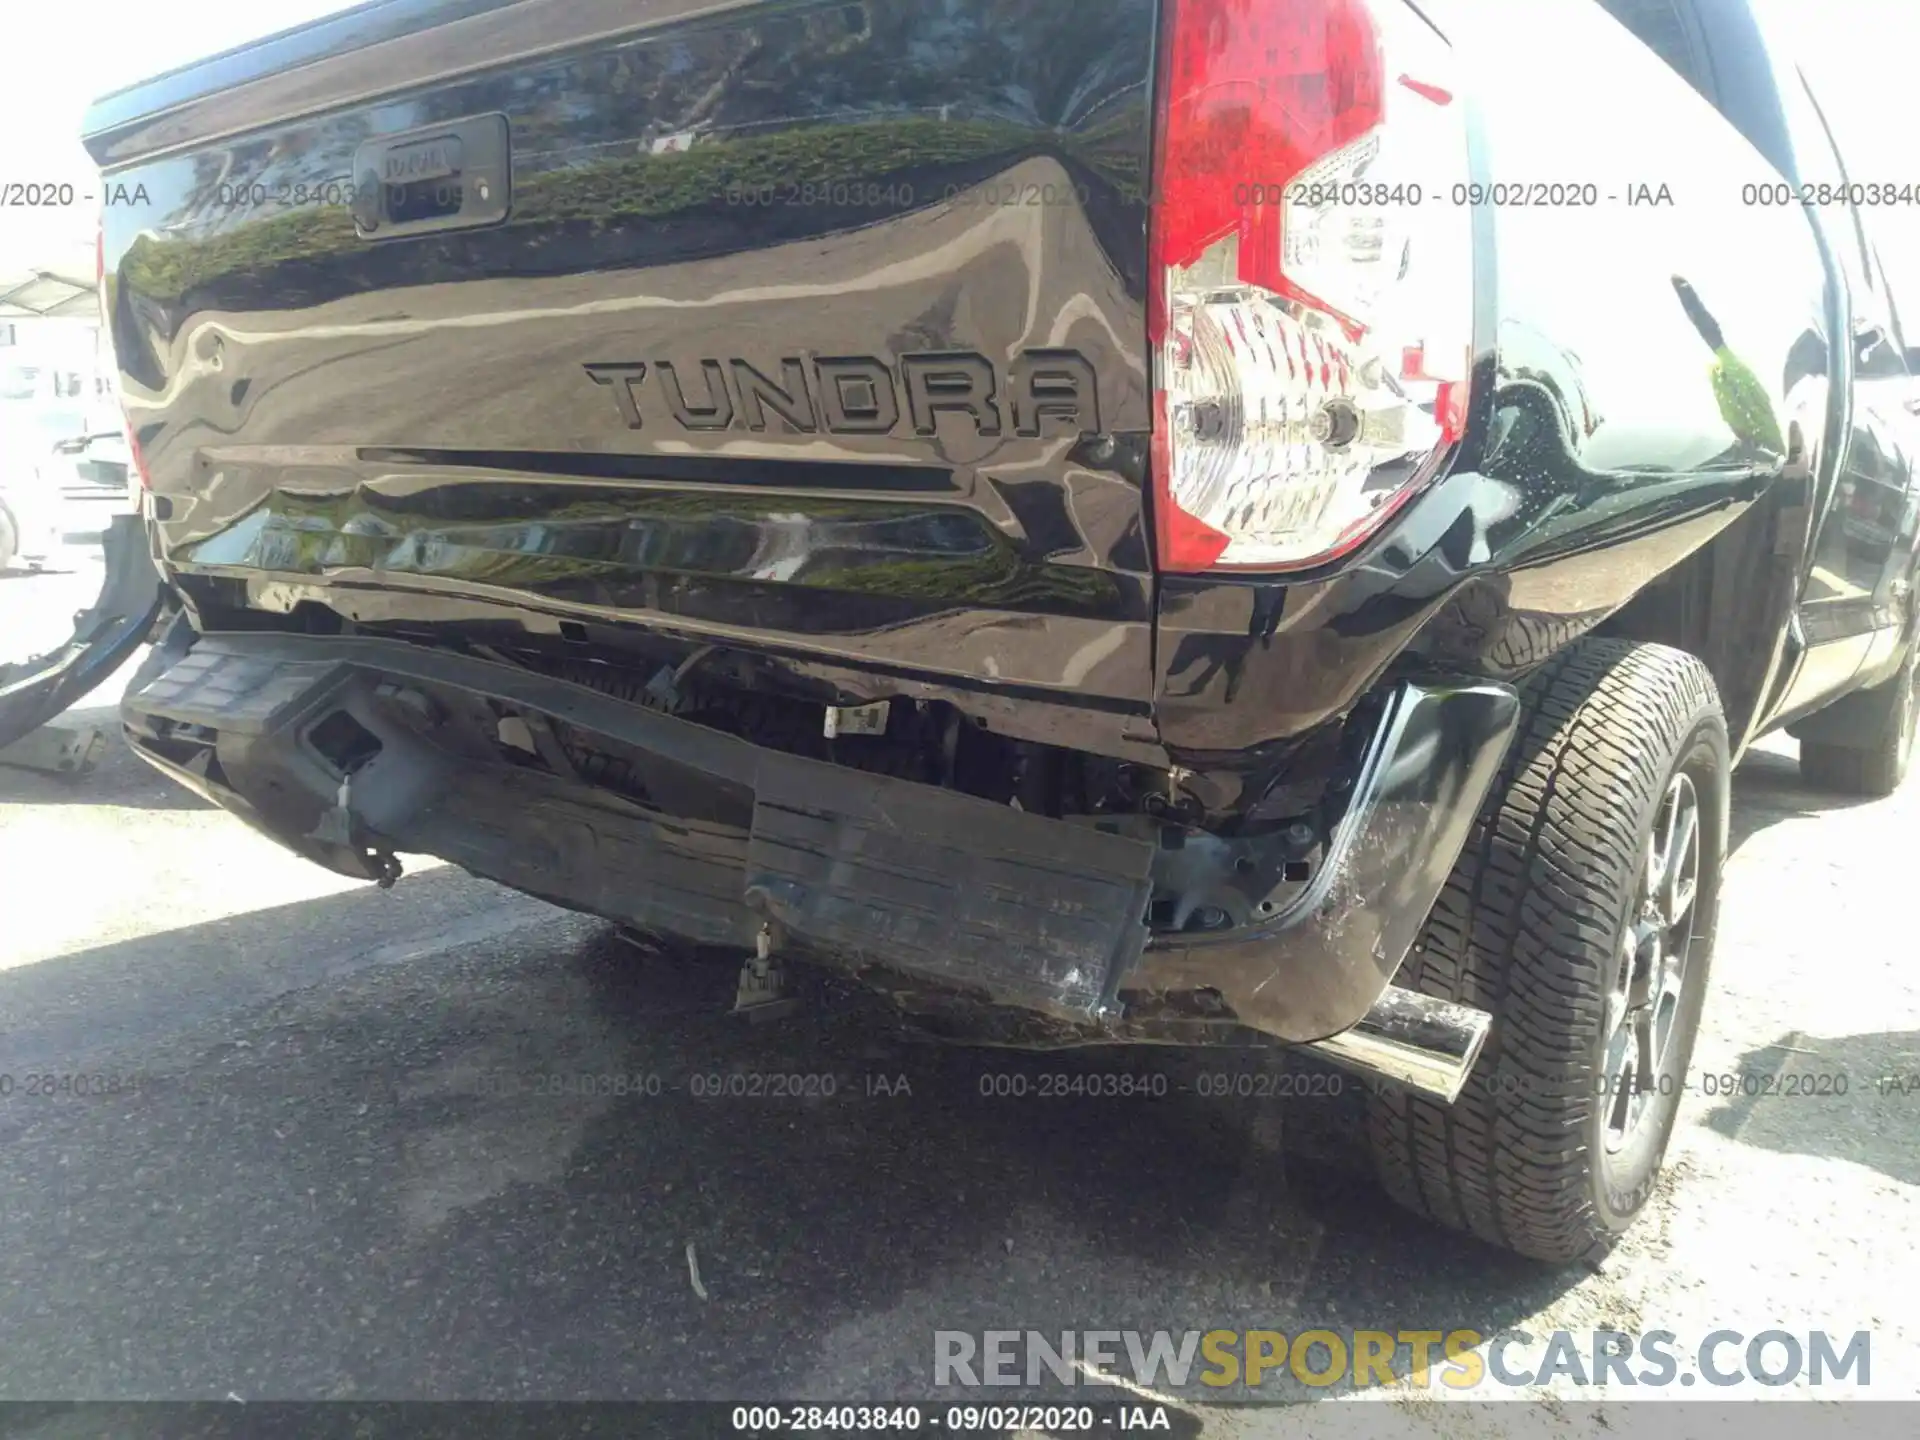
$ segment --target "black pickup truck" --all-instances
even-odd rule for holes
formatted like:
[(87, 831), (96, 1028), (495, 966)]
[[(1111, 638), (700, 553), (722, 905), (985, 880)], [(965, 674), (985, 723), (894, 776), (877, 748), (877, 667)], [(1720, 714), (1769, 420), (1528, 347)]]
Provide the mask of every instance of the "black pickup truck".
[(123, 712), (140, 755), (320, 865), (386, 884), (418, 852), (643, 932), (732, 954), (748, 1001), (774, 996), (789, 961), (855, 974), (948, 1033), (1034, 1048), (1110, 1042), (1302, 1045), (1370, 1076), (1371, 1140), (1388, 1190), (1435, 1219), (1549, 1262), (1602, 1254), (1647, 1202), (1706, 996), (1734, 764), (1758, 735), (1787, 727), (1813, 784), (1884, 795), (1901, 781), (1914, 728), (1916, 512), (1910, 357), (1867, 228), (1876, 206), (1920, 204), (1910, 178), (1863, 172), (1836, 148), (1814, 90), (1739, 0), (383, 0), (98, 100), (85, 139), (103, 172), (102, 288), (166, 614)]

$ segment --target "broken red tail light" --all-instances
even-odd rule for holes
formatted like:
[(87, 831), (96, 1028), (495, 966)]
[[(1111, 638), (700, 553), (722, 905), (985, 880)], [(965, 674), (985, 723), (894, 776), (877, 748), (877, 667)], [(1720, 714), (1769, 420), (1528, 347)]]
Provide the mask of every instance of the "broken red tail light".
[(1285, 570), (1321, 565), (1359, 546), (1422, 484), (1462, 430), (1471, 347), (1472, 251), (1470, 212), (1451, 203), (1454, 183), (1468, 178), (1466, 130), (1448, 46), (1404, 0), (1167, 0), (1157, 123), (1149, 319), (1155, 366), (1154, 505), (1161, 568), (1189, 572), (1227, 566)]

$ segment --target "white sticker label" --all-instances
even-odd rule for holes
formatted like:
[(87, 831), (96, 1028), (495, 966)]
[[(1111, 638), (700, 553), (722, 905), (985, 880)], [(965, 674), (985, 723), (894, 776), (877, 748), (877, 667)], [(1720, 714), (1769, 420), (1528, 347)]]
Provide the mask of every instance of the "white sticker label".
[(826, 707), (823, 734), (827, 739), (843, 735), (871, 735), (884, 734), (887, 727), (890, 701), (880, 701), (869, 705), (846, 707)]

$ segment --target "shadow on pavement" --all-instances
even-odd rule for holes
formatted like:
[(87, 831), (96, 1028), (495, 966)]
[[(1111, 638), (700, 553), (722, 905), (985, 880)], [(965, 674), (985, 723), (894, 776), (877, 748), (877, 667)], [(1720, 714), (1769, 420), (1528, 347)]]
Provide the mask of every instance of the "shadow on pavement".
[[(364, 887), (293, 904), (255, 910), (0, 970), (0, 1075), (40, 1072), (72, 1073), (90, 1058), (129, 1047), (151, 1051), (169, 1035), (300, 988), (341, 980), (353, 971), (485, 939), (497, 940), (514, 926), (560, 913), (447, 866), (407, 875), (390, 892)], [(29, 1112), (0, 1105), (0, 1129)], [(81, 891), (67, 903), (87, 903)]]
[[(33, 580), (55, 579), (79, 575), (101, 569), (97, 552), (90, 562), (83, 558), (65, 556), (30, 565), (23, 561), (0, 567), (0, 584)], [(96, 542), (101, 538), (97, 534), (92, 537)]]
[(1732, 787), (1733, 803), (1729, 820), (1729, 857), (1753, 835), (1782, 821), (1814, 817), (1877, 802), (1862, 797), (1837, 794), (1814, 788), (1801, 778), (1796, 759), (1769, 751), (1750, 751), (1734, 774)]
[(84, 775), (66, 775), (13, 767), (0, 758), (0, 805), (101, 805), (158, 810), (200, 810), (213, 808), (207, 801), (140, 761), (126, 743), (115, 705), (95, 706), (68, 710), (53, 723), (67, 729), (97, 725), (104, 733), (105, 745), (94, 770)]
[[(1032, 1057), (935, 1045), (902, 1028), (882, 1001), (816, 976), (798, 1016), (761, 1027), (731, 1015), (735, 961), (640, 953), (601, 927), (443, 869), (407, 878), (389, 895), (368, 889), (119, 943), (0, 975), (0, 1069), (17, 1077), (0, 1110), (0, 1282), (19, 1326), (67, 1339), (0, 1358), (0, 1395), (137, 1395), (927, 1399), (937, 1330), (1001, 1329), (1503, 1329), (1544, 1306), (1575, 1280), (1403, 1216), (1354, 1167), (1361, 1098), (1349, 1082), (1335, 1098), (1211, 1098), (1202, 1076), (1293, 1073), (1281, 1056), (1136, 1049)], [(24, 1097), (26, 1072), (101, 1074), (108, 1094)], [(1274, 1371), (1260, 1398), (1326, 1396)], [(1248, 1392), (1201, 1388), (1197, 1358), (1187, 1398), (1228, 1400)], [(708, 1296), (694, 1293), (688, 1245)]]
[(1811, 1037), (1793, 1032), (1779, 1042), (1743, 1053), (1732, 1073), (1718, 1077), (1702, 1075), (1702, 1083), (1718, 1087), (1725, 1097), (1705, 1118), (1706, 1126), (1729, 1138), (1772, 1151), (1843, 1160), (1871, 1168), (1907, 1185), (1920, 1186), (1920, 1147), (1915, 1144), (1912, 1109), (1920, 1098), (1920, 1031), (1892, 1031), (1837, 1037)]

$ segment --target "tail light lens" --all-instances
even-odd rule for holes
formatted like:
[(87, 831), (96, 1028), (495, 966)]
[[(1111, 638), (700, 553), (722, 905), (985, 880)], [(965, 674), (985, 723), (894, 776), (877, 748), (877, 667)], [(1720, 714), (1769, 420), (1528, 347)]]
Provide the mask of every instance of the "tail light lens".
[(130, 468), (140, 490), (149, 491), (152, 487), (151, 478), (134, 428), (130, 418), (126, 417), (123, 409), (123, 426), (128, 448)]
[(1404, 0), (1166, 0), (1152, 234), (1150, 329), (1155, 365), (1155, 512), (1160, 565), (1175, 572), (1234, 567), (1283, 570), (1319, 566), (1356, 548), (1431, 476), (1462, 430), (1472, 348), (1472, 214), (1454, 201), (1454, 185), (1469, 178), (1466, 130), (1449, 47)]

